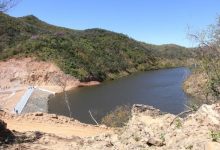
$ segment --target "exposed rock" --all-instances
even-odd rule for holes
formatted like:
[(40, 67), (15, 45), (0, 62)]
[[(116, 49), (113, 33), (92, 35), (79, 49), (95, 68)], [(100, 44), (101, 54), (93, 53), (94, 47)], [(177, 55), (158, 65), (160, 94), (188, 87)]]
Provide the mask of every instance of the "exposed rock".
[(56, 114), (52, 114), (51, 117), (53, 119), (58, 119), (58, 116)]
[[(212, 105), (204, 105), (195, 113), (191, 114), (184, 118), (177, 118), (175, 122), (171, 126), (170, 124), (176, 116), (171, 114), (162, 114), (159, 110), (154, 108), (150, 106), (142, 105), (134, 105), (132, 109), (132, 116), (126, 126), (122, 128), (117, 128), (114, 133), (103, 134), (96, 136), (80, 138), (74, 136), (70, 138), (62, 138), (55, 135), (49, 134), (43, 134), (42, 138), (38, 138), (33, 145), (29, 143), (24, 143), (20, 145), (28, 148), (29, 149), (77, 149), (88, 150), (92, 149), (119, 150), (123, 149), (144, 150), (148, 149), (151, 150), (199, 150), (203, 149), (208, 150), (219, 150), (220, 148), (219, 143), (211, 141), (213, 140), (210, 134), (212, 130), (219, 131), (220, 113), (220, 104), (214, 104)], [(38, 116), (38, 121), (45, 121), (53, 123), (64, 123), (78, 124), (80, 122), (71, 122), (71, 120), (66, 117), (58, 116), (58, 119), (52, 119), (53, 115), (49, 114), (45, 114), (42, 116)], [(29, 119), (37, 116), (29, 115), (24, 115), (19, 117), (28, 117)], [(85, 133), (86, 131), (86, 127), (90, 127), (87, 125), (85, 125)]]
[(143, 112), (148, 115), (153, 116), (157, 116), (161, 114), (160, 110), (155, 108), (151, 106), (140, 104), (134, 104), (132, 109), (132, 113), (134, 114), (138, 114)]
[(39, 112), (35, 113), (35, 116), (43, 116), (43, 113), (42, 112)]
[(198, 119), (202, 119), (204, 123), (205, 121), (207, 124), (220, 125), (220, 104), (215, 104), (211, 105), (202, 105), (196, 113), (195, 116), (196, 114)]
[(153, 138), (150, 138), (147, 142), (148, 145), (150, 146), (154, 145), (152, 146), (163, 146), (164, 144), (162, 140)]

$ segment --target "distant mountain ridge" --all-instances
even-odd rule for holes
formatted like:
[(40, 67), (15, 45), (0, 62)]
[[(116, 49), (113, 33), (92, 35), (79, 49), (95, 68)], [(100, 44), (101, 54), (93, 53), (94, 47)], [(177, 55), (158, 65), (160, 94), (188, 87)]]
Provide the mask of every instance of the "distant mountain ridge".
[[(158, 68), (158, 58), (167, 57), (171, 55), (165, 51), (168, 50), (172, 53), (177, 50), (188, 54), (189, 53), (186, 48), (175, 45), (166, 45), (158, 46), (139, 42), (125, 35), (97, 28), (84, 30), (75, 30), (54, 26), (42, 21), (36, 17), (32, 15), (16, 18), (0, 12), (0, 60), (7, 59), (15, 56), (18, 57), (35, 57), (41, 60), (53, 62), (59, 66), (64, 72), (73, 76), (83, 81), (88, 81), (95, 80), (102, 81), (108, 79), (113, 79), (136, 71), (156, 69)], [(177, 58), (186, 56), (180, 54)]]

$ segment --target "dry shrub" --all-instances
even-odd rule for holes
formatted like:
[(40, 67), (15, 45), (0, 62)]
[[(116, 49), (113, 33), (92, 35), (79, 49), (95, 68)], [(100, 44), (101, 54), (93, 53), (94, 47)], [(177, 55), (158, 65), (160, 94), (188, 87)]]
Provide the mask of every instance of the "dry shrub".
[(131, 116), (131, 106), (127, 105), (121, 105), (123, 106), (118, 106), (112, 111), (102, 118), (101, 123), (106, 125), (110, 127), (121, 127), (125, 125), (127, 123)]

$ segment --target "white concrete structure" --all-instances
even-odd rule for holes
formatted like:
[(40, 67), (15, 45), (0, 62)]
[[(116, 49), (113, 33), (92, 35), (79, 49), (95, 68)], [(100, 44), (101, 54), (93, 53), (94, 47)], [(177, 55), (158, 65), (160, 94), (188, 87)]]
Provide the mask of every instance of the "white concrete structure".
[(13, 111), (13, 113), (20, 114), (28, 101), (28, 100), (34, 91), (34, 87), (30, 86), (29, 86), (27, 90), (24, 94), (19, 102), (18, 102)]
[(54, 95), (55, 95), (55, 92), (50, 91), (45, 89), (33, 87), (34, 86), (29, 86), (28, 88), (20, 100), (17, 104), (12, 112), (12, 113), (21, 114), (21, 113), (28, 101), (35, 89), (36, 89), (46, 92), (50, 93)]

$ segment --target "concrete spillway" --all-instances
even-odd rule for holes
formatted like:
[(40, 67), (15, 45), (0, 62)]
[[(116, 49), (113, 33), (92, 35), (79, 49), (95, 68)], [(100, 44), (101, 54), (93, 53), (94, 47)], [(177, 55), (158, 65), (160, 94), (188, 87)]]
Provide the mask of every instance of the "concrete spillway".
[[(24, 112), (32, 112), (39, 111), (43, 111), (47, 110), (43, 107), (46, 106), (48, 105), (44, 104), (46, 102), (47, 104), (46, 98), (47, 100), (48, 94), (45, 93), (49, 93), (55, 95), (55, 92), (40, 88), (29, 86), (28, 88), (20, 100), (15, 107), (12, 113), (20, 114)], [(37, 95), (33, 93), (36, 92), (41, 92), (41, 96), (35, 96), (33, 95)], [(45, 100), (40, 100), (43, 99)], [(28, 108), (25, 107), (27, 106)], [(30, 101), (32, 102), (29, 102)]]
[(13, 111), (15, 113), (20, 114), (28, 101), (28, 100), (32, 94), (35, 89), (32, 87), (28, 87), (28, 88), (24, 94), (19, 102), (18, 102)]

